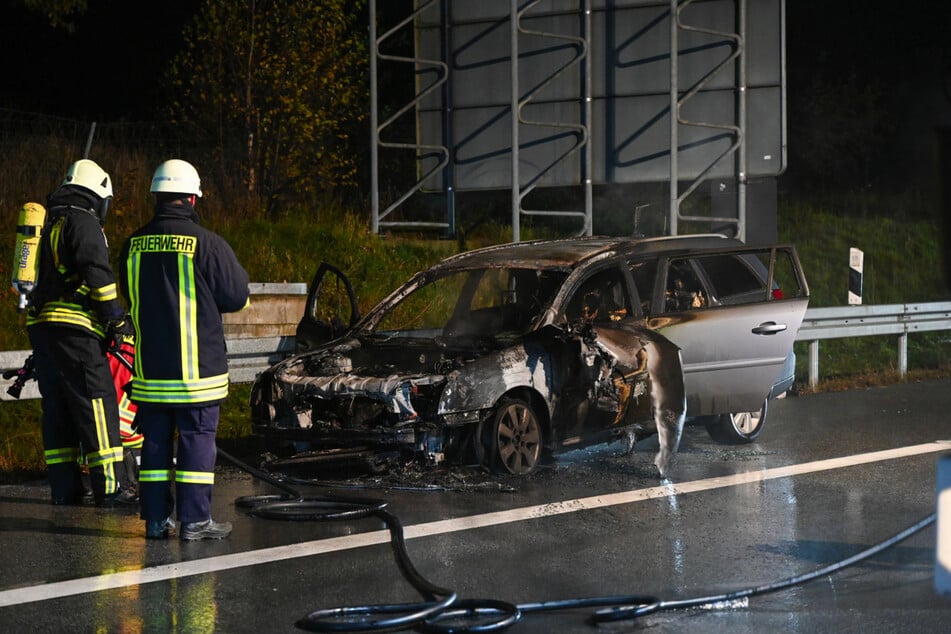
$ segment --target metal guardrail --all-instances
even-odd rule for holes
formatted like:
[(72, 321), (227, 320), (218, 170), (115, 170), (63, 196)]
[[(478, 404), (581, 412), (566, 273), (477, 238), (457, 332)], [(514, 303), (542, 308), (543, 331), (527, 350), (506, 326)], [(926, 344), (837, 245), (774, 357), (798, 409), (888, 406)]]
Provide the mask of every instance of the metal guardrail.
[(795, 341), (809, 341), (809, 383), (811, 387), (817, 386), (819, 373), (819, 341), (823, 339), (889, 335), (899, 334), (898, 347), (898, 369), (901, 376), (907, 373), (907, 338), (909, 333), (943, 330), (951, 330), (951, 302), (845, 306), (808, 309)]
[(229, 371), (230, 381), (237, 383), (246, 383), (253, 382), (257, 374), (293, 353), (296, 339), (292, 336), (274, 337), (239, 339), (227, 340)]
[[(292, 336), (279, 336), (277, 337), (241, 338), (226, 340), (228, 354), (229, 376), (233, 383), (248, 383), (253, 381), (258, 373), (294, 352), (295, 338)], [(31, 354), (31, 350), (0, 351), (0, 370), (4, 371), (22, 367), (25, 360)], [(36, 382), (30, 379), (23, 387), (19, 400), (35, 399), (40, 397)], [(16, 400), (7, 393), (7, 388), (13, 383), (12, 379), (0, 379), (0, 401)]]
[[(815, 388), (819, 376), (818, 359), (819, 340), (826, 339), (887, 335), (899, 334), (898, 367), (902, 377), (907, 371), (907, 337), (909, 333), (943, 330), (951, 330), (951, 302), (849, 306), (808, 309), (795, 341), (809, 342), (809, 384)], [(293, 352), (295, 343), (294, 336), (235, 338), (227, 340), (230, 378), (234, 383), (247, 383), (253, 381), (257, 374)], [(19, 368), (32, 351), (26, 350), (0, 352), (0, 370)], [(21, 394), (21, 400), (39, 398), (35, 381), (28, 381)], [(5, 392), (12, 380), (0, 379), (0, 400), (14, 400)]]

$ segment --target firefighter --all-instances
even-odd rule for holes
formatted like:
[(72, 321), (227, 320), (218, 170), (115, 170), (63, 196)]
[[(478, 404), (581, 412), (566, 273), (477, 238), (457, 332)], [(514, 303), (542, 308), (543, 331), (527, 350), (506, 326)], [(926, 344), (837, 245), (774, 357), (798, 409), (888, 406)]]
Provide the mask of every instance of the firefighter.
[(121, 249), (120, 260), (125, 266), (120, 276), (120, 289), (128, 302), (137, 333), (135, 361), (130, 396), (136, 405), (136, 425), (144, 436), (139, 477), (142, 519), (146, 521), (146, 539), (166, 539), (174, 530), (173, 509), (180, 523), (179, 536), (182, 540), (221, 539), (231, 534), (231, 523), (214, 521), (211, 509), (220, 403), (227, 397), (229, 386), (227, 355), (221, 313), (239, 311), (249, 304), (249, 277), (224, 239), (201, 225), (194, 205), (202, 194), (197, 170), (188, 162), (172, 158), (156, 168), (150, 190), (155, 196), (154, 218), (131, 235)]
[(95, 162), (84, 158), (71, 165), (61, 186), (48, 196), (46, 221), (41, 236), (38, 283), (29, 296), (26, 321), (29, 338), (33, 349), (37, 380), (42, 399), (42, 434), (53, 505), (82, 505), (84, 494), (81, 464), (88, 466), (89, 479), (96, 506), (137, 505), (137, 495), (119, 467), (123, 458), (116, 393), (106, 355), (107, 342), (133, 332), (118, 298), (115, 277), (109, 263), (109, 251), (103, 228), (113, 193), (110, 176)]

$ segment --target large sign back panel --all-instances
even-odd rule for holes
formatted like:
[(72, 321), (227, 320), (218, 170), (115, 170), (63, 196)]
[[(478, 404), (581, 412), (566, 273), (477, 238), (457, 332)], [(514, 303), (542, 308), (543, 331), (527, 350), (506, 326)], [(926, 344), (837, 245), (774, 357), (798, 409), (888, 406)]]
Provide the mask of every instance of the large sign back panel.
[[(577, 127), (586, 129), (594, 184), (670, 181), (671, 41), (670, 3), (644, 0), (591, 0), (590, 26), (577, 0), (551, 0), (518, 4), (524, 10), (513, 38), (510, 0), (445, 0), (448, 17), (425, 11), (417, 20), (417, 56), (448, 63), (451, 109), (437, 90), (422, 100), (417, 110), (419, 143), (450, 146), (452, 178), (457, 191), (512, 187), (512, 86), (518, 86), (521, 116), (518, 129), (520, 185), (541, 177), (544, 185), (568, 186), (583, 183), (585, 152), (570, 152), (583, 138)], [(678, 132), (678, 179), (693, 179), (715, 162), (707, 178), (729, 178), (738, 171), (734, 159), (716, 161), (730, 147), (734, 137), (720, 129), (690, 124), (697, 121), (732, 126), (739, 110), (737, 64), (713, 70), (734, 52), (740, 7), (746, 6), (746, 100), (745, 109), (746, 174), (750, 177), (779, 175), (785, 168), (785, 102), (783, 0), (697, 0), (682, 8), (677, 35), (676, 75), (680, 97), (698, 87), (696, 93), (681, 105)], [(439, 191), (442, 182), (433, 177), (424, 188)], [(512, 50), (518, 50), (517, 77), (513, 76)], [(586, 98), (591, 97), (590, 120), (584, 119)]]

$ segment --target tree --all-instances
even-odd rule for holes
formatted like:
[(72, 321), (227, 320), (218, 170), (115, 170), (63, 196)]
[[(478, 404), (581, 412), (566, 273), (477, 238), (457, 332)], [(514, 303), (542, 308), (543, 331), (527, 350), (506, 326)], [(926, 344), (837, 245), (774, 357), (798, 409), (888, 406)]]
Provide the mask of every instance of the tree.
[(51, 27), (71, 31), (75, 28), (74, 20), (87, 12), (88, 6), (88, 0), (22, 0), (23, 6), (35, 13), (44, 15), (49, 21)]
[(259, 197), (271, 212), (281, 203), (302, 202), (333, 191), (337, 187), (354, 185), (359, 153), (351, 150), (352, 135), (367, 115), (367, 37), (355, 27), (366, 0), (204, 0), (200, 10), (183, 34), (185, 47), (171, 65), (169, 77), (176, 98), (171, 106), (173, 122), (183, 124), (214, 146), (216, 163), (241, 176), (249, 197)]

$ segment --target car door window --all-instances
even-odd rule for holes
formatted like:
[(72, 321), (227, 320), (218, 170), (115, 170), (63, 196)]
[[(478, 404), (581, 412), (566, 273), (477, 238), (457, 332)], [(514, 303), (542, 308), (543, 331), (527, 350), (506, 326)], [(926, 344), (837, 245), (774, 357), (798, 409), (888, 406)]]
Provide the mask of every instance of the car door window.
[(690, 259), (672, 259), (669, 263), (665, 293), (665, 312), (681, 312), (700, 309), (708, 306), (708, 294), (701, 281)]
[(620, 270), (616, 269), (609, 269), (595, 274), (580, 285), (568, 303), (566, 311), (566, 316), (569, 321), (583, 320), (595, 323), (607, 323), (619, 321), (632, 314), (629, 298)]
[[(767, 300), (765, 285), (767, 270), (754, 254), (744, 255), (736, 255), (724, 254), (697, 258), (697, 262), (706, 274), (716, 301), (720, 304), (739, 304)], [(758, 269), (759, 273), (754, 272), (754, 268)]]
[[(796, 266), (788, 251), (780, 250), (748, 251), (740, 253), (703, 256), (697, 258), (696, 263), (704, 273), (712, 294), (711, 302), (716, 305), (736, 305), (802, 296), (803, 290), (796, 273)], [(770, 270), (772, 267), (772, 281), (769, 289)]]
[(360, 316), (353, 288), (347, 276), (337, 268), (323, 261), (311, 282), (303, 316), (297, 325), (295, 341), (295, 352), (302, 352), (323, 344), (341, 335), (356, 323)]

